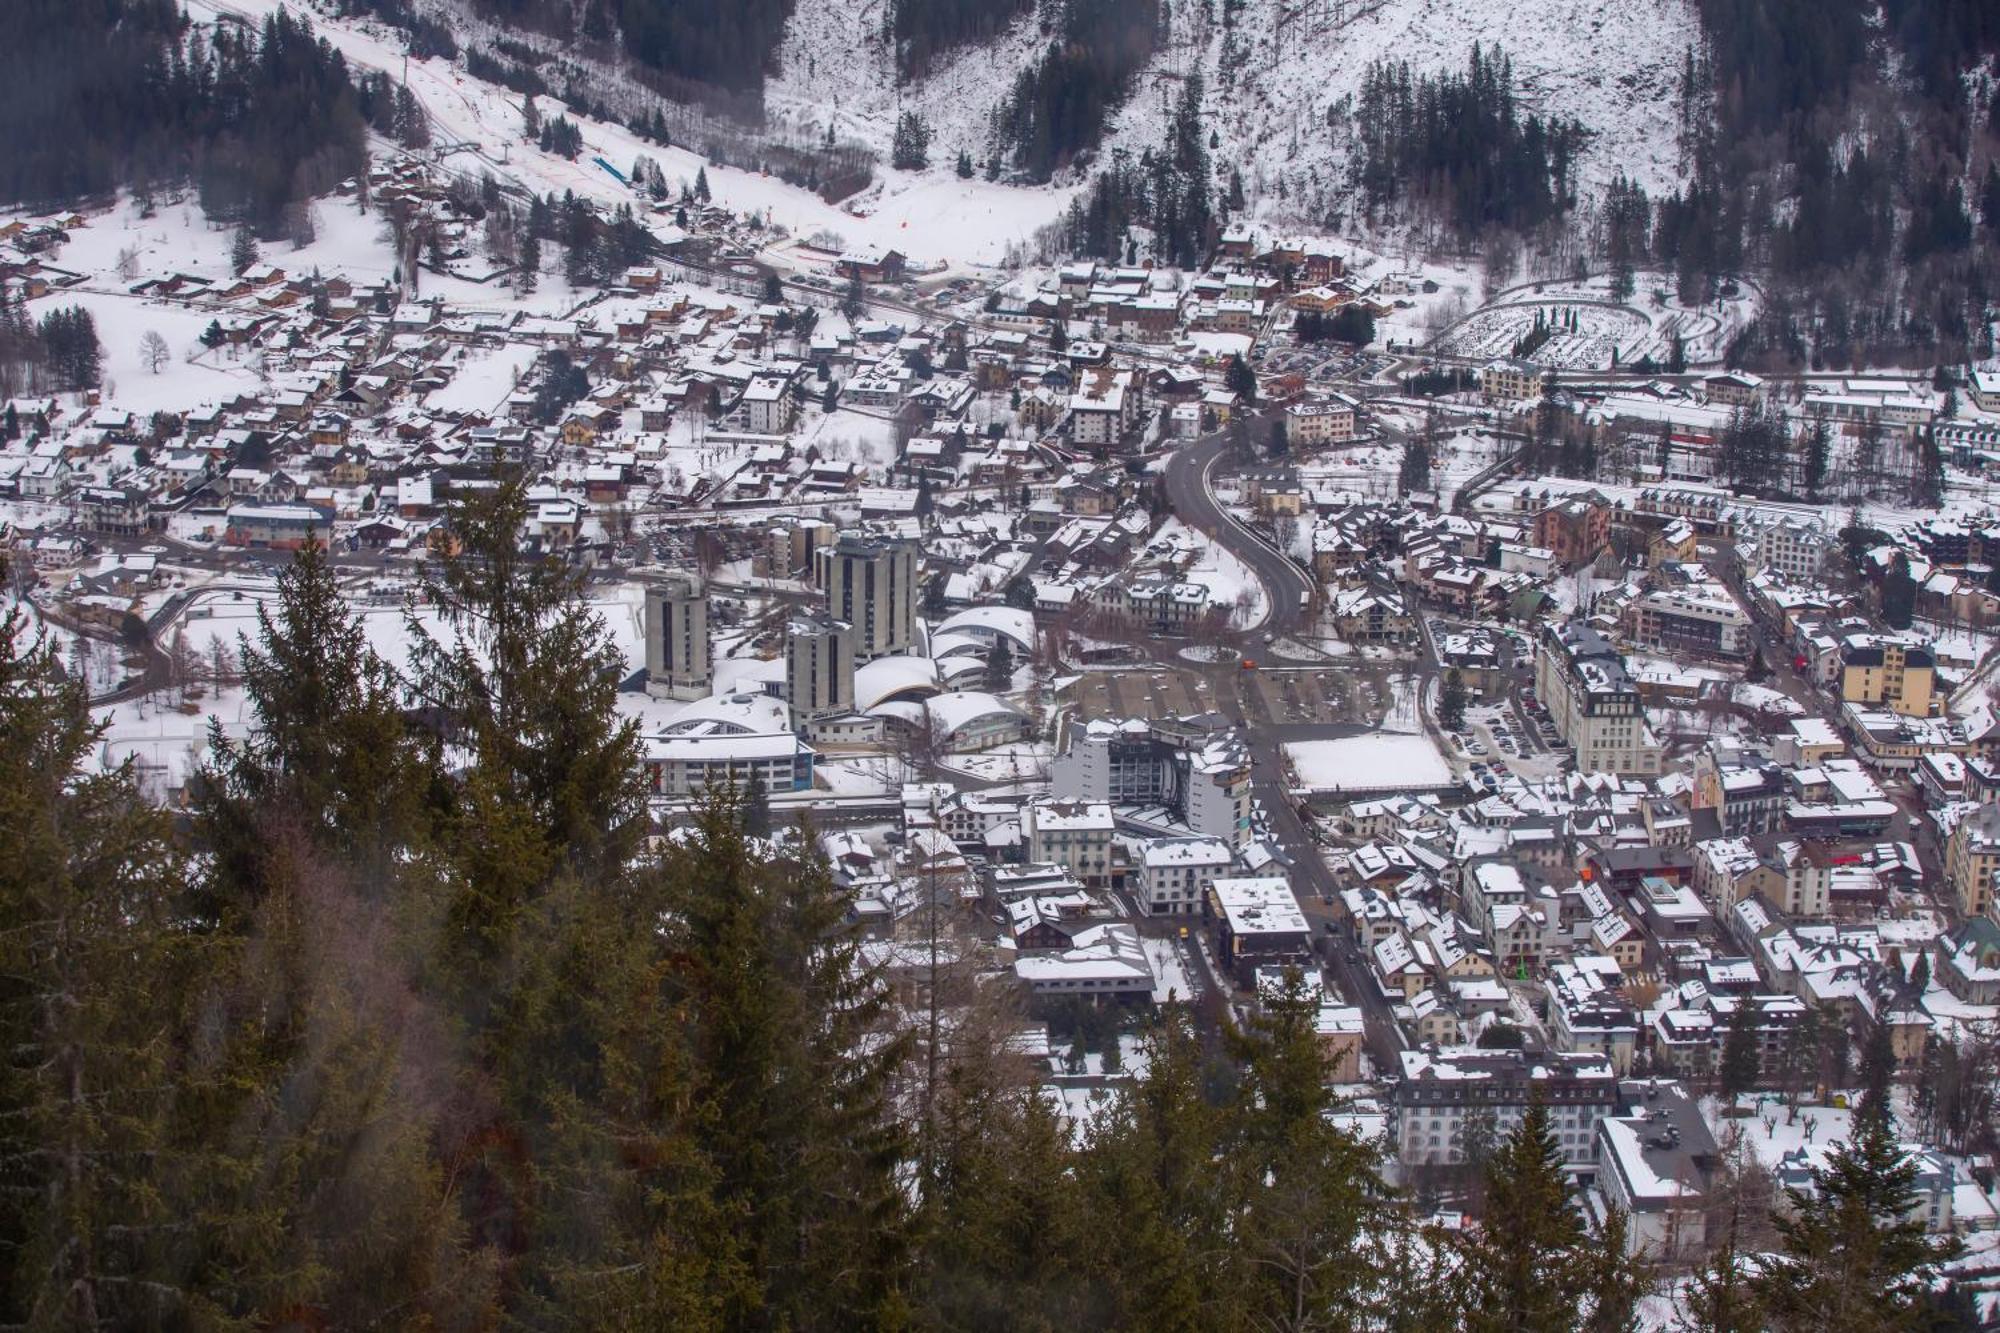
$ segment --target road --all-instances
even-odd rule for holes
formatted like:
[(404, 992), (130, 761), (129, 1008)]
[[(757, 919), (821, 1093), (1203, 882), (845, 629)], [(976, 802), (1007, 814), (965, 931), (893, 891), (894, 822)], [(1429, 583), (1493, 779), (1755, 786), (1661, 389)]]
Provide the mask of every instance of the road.
[[(1378, 1070), (1394, 1070), (1403, 1041), (1389, 1004), (1347, 947), (1348, 934), (1331, 929), (1340, 886), (1320, 855), (1318, 843), (1283, 782), (1282, 741), (1358, 734), (1363, 728), (1352, 722), (1315, 726), (1276, 726), (1246, 698), (1246, 672), (1233, 661), (1208, 669), (1218, 707), (1240, 727), (1251, 757), (1253, 798), (1262, 806), (1272, 836), (1290, 862), (1294, 888), (1313, 931), (1315, 950), (1343, 997), (1362, 1009), (1367, 1048)], [(1313, 582), (1293, 561), (1223, 508), (1211, 488), (1219, 469), (1256, 460), (1233, 455), (1228, 432), (1206, 436), (1170, 455), (1163, 473), (1168, 502), (1182, 522), (1210, 537), (1244, 564), (1264, 587), (1269, 610), (1263, 621), (1244, 635), (1239, 643), (1246, 657), (1282, 657), (1272, 645), (1305, 629), (1302, 595), (1312, 592)], [(1260, 421), (1244, 434), (1249, 439), (1261, 438)]]
[[(1213, 474), (1232, 452), (1228, 434), (1218, 432), (1170, 454), (1163, 474), (1168, 503), (1185, 524), (1210, 537), (1249, 568), (1265, 590), (1269, 611), (1262, 622), (1244, 635), (1243, 647), (1266, 651), (1274, 640), (1296, 633), (1302, 623), (1301, 600), (1313, 587), (1306, 574), (1288, 557), (1225, 510), (1212, 491)], [(1252, 439), (1262, 435), (1260, 421), (1247, 433)]]

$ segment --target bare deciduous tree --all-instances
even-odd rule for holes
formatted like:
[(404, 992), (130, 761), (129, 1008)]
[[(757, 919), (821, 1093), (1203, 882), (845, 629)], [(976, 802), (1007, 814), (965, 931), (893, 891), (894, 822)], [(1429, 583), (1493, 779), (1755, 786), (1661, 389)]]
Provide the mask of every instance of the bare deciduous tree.
[(171, 351), (164, 337), (155, 330), (148, 330), (141, 339), (140, 350), (141, 359), (151, 373), (157, 375), (171, 359)]

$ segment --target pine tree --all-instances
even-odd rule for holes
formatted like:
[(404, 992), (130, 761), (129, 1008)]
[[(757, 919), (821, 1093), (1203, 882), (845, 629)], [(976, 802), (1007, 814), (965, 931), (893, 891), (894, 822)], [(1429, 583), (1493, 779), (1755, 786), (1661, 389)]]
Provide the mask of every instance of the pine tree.
[(1012, 689), (1014, 669), (1013, 654), (1009, 640), (1003, 636), (996, 635), (986, 657), (984, 673), (984, 686), (989, 693), (1003, 694)]
[(1637, 1333), (1639, 1303), (1653, 1287), (1648, 1263), (1630, 1253), (1628, 1216), (1615, 1206), (1608, 1206), (1604, 1220), (1588, 1251), (1581, 1258), (1588, 1290), (1587, 1309), (1581, 1324), (1582, 1333)]
[(1403, 494), (1428, 490), (1430, 486), (1432, 465), (1430, 441), (1422, 436), (1410, 436), (1404, 442), (1398, 476), (1399, 491)]
[(558, 557), (526, 550), (521, 535), (529, 511), (523, 479), (506, 476), (494, 490), (453, 500), (447, 522), (457, 544), (425, 564), (422, 601), (435, 628), (411, 614), (411, 689), (467, 763), (446, 822), (457, 878), (447, 929), (470, 983), (483, 986), (515, 946), (525, 907), (561, 872), (604, 873), (629, 863), (645, 824), (634, 726), (618, 720), (611, 705), (623, 663), (600, 618), (583, 599), (580, 575)]
[(1732, 1099), (1755, 1087), (1760, 1073), (1754, 1007), (1748, 997), (1739, 997), (1729, 1017), (1720, 1056), (1718, 1074), (1724, 1099)]
[(175, 926), (186, 875), (165, 816), (142, 798), (128, 766), (103, 771), (93, 762), (103, 728), (92, 719), (83, 685), (63, 671), (51, 646), (12, 607), (0, 616), (0, 842), (0, 921), (0, 1040), (0, 1162), (11, 1187), (0, 1195), (0, 1244), (6, 1247), (10, 1280), (0, 1292), (0, 1315), (13, 1324), (66, 1328), (135, 1327), (183, 1299), (171, 1259), (189, 1224), (167, 1191), (170, 1132), (167, 1115), (175, 1100), (172, 1042), (188, 1017), (183, 985), (194, 942)]
[(268, 831), (259, 821), (281, 820), (295, 825), (326, 852), (366, 862), (383, 874), (395, 850), (414, 836), (433, 761), (414, 746), (405, 726), (399, 680), (369, 647), (360, 620), (348, 607), (320, 541), (308, 542), (278, 578), (276, 608), (259, 605), (257, 642), (242, 641), (239, 652), (243, 687), (255, 725), (240, 743), (212, 723), (203, 808), (209, 839), (223, 868), (218, 878), (246, 892), (257, 883)]
[(1863, 1046), (1860, 1070), (1861, 1092), (1855, 1118), (1879, 1120), (1886, 1127), (1893, 1129), (1893, 1111), (1890, 1100), (1895, 1061), (1891, 1037), (1886, 1023), (1877, 1021), (1870, 1024)]
[(900, 170), (921, 170), (928, 166), (929, 129), (922, 116), (913, 111), (904, 111), (899, 118), (893, 134), (891, 165)]
[(753, 768), (742, 790), (742, 813), (745, 834), (750, 838), (765, 839), (770, 837), (772, 830), (772, 813), (769, 793), (761, 768)]
[[(1090, 1204), (1097, 1192), (1137, 1208), (1151, 1196), (1129, 1194), (1151, 1183), (1117, 1168), (1125, 1165), (1074, 1153), (1069, 1128), (1034, 1086), (1029, 1071), (1012, 1071), (999, 1061), (953, 1062), (935, 1116), (933, 1164), (924, 1192), (915, 1269), (919, 1328), (1087, 1327), (1097, 1322), (1100, 1301), (1114, 1303), (1126, 1294), (1116, 1286), (1099, 1297), (1086, 1284), (1109, 1264), (1127, 1262), (1132, 1252), (1123, 1246), (1101, 1259), (1092, 1251), (1113, 1239)], [(1136, 1232), (1132, 1245), (1151, 1243), (1156, 1232)], [(1172, 1275), (1151, 1274), (1157, 1280), (1171, 1284)], [(1141, 1219), (1121, 1213), (1136, 1228)], [(1127, 1298), (1144, 1309), (1143, 1298)]]
[(1232, 353), (1226, 365), (1224, 375), (1224, 387), (1239, 395), (1244, 403), (1253, 403), (1256, 398), (1257, 386), (1255, 374), (1239, 354)]
[(1240, 1212), (1241, 1308), (1251, 1327), (1361, 1327), (1381, 1313), (1389, 1259), (1384, 1245), (1395, 1219), (1373, 1149), (1330, 1122), (1329, 1073), (1316, 1027), (1318, 1000), (1294, 970), (1277, 993), (1265, 993), (1254, 1016), (1232, 1042), (1244, 1075), (1232, 1112), (1233, 1125), (1227, 1159)]
[(514, 286), (517, 294), (524, 296), (534, 293), (538, 282), (541, 263), (541, 240), (533, 230), (528, 230), (522, 235), (519, 245), (519, 259), (514, 278)]
[(1467, 1333), (1509, 1333), (1524, 1329), (1568, 1329), (1576, 1326), (1595, 1279), (1581, 1259), (1590, 1249), (1580, 1218), (1570, 1206), (1562, 1172), (1562, 1157), (1551, 1130), (1548, 1109), (1538, 1095), (1495, 1153), (1487, 1169), (1487, 1208), (1478, 1228), (1460, 1240)]
[(234, 235), (231, 248), (231, 270), (237, 276), (241, 276), (258, 263), (259, 249), (255, 235), (248, 226), (239, 226)]
[(1808, 499), (1814, 501), (1819, 499), (1827, 477), (1831, 450), (1831, 433), (1824, 417), (1815, 417), (1806, 433), (1804, 443), (1804, 472), (1802, 481)]
[(1447, 730), (1455, 732), (1461, 730), (1464, 726), (1467, 692), (1463, 676), (1458, 668), (1454, 667), (1447, 674), (1440, 691), (1439, 708), (1439, 724)]
[(1824, 1164), (1814, 1169), (1810, 1188), (1787, 1190), (1788, 1207), (1775, 1217), (1783, 1252), (1768, 1259), (1752, 1283), (1776, 1333), (1805, 1333), (1809, 1330), (1912, 1328), (1921, 1309), (1929, 1274), (1957, 1249), (1954, 1240), (1929, 1238), (1912, 1189), (1916, 1168), (1893, 1138), (1883, 1117), (1856, 1117), (1851, 1139), (1836, 1146)]
[(1089, 1216), (1118, 1215), (1121, 1226), (1086, 1228), (1090, 1269), (1106, 1290), (1105, 1327), (1199, 1329), (1241, 1317), (1233, 1302), (1243, 1251), (1230, 1239), (1236, 1174), (1220, 1171), (1230, 1119), (1207, 1095), (1204, 1049), (1185, 1004), (1166, 1008), (1145, 1040), (1146, 1073), (1104, 1113), (1077, 1165)]
[(1890, 569), (1883, 577), (1880, 592), (1881, 615), (1884, 621), (1890, 628), (1900, 630), (1910, 628), (1914, 615), (1916, 589), (1907, 556), (1898, 552)]
[(970, 179), (974, 173), (974, 166), (968, 151), (962, 148), (957, 155), (955, 171), (960, 179)]
[(878, 972), (863, 961), (846, 899), (818, 858), (753, 856), (734, 793), (724, 790), (698, 812), (687, 837), (670, 850), (658, 870), (669, 951), (683, 962), (669, 983), (688, 1035), (686, 1107), (711, 1185), (708, 1205), (733, 1224), (684, 1238), (709, 1270), (731, 1276), (717, 1296), (720, 1319), (727, 1327), (868, 1328), (899, 1321), (906, 1304), (911, 1210), (896, 1173), (907, 1157), (907, 1139), (888, 1110), (887, 1088), (908, 1047), (904, 1037), (884, 1039), (889, 995)]
[(711, 199), (710, 188), (704, 165), (698, 169), (694, 187), (694, 197), (699, 201), (707, 204)]

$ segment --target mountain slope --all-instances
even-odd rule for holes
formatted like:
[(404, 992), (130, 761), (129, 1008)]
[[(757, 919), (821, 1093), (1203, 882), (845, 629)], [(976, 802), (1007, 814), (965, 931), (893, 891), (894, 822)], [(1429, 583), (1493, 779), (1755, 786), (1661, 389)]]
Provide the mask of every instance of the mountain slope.
[[(1699, 40), (1699, 21), (1688, 0), (1641, 0), (1619, 7), (1588, 0), (1521, 0), (1507, 4), (1425, 0), (1246, 0), (1233, 23), (1224, 24), (1222, 3), (1205, 22), (1199, 0), (1167, 0), (1169, 44), (1144, 69), (1107, 127), (1103, 148), (1138, 154), (1160, 142), (1183, 79), (1199, 71), (1207, 84), (1206, 119), (1216, 134), (1215, 162), (1241, 165), (1252, 211), (1272, 218), (1310, 220), (1342, 207), (1346, 130), (1329, 126), (1329, 115), (1354, 96), (1371, 61), (1406, 60), (1417, 74), (1461, 67), (1474, 43), (1506, 50), (1527, 108), (1548, 115), (1576, 116), (1594, 133), (1580, 172), (1586, 187), (1602, 187), (1621, 169), (1655, 192), (1676, 179), (1675, 84), (1684, 51)], [(886, 150), (899, 112), (916, 110), (933, 128), (933, 164), (947, 168), (962, 148), (982, 163), (989, 152), (993, 110), (1049, 42), (1032, 13), (989, 42), (947, 54), (920, 80), (897, 86), (892, 49), (883, 36), (883, 0), (825, 0), (796, 7), (765, 94), (772, 120), (798, 130), (833, 122), (837, 130)]]

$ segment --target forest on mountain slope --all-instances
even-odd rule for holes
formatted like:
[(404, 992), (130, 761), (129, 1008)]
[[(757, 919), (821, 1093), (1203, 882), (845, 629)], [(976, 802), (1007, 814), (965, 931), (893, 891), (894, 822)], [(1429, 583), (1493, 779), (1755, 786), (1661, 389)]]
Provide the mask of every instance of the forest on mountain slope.
[(367, 93), (354, 84), (340, 55), (315, 37), (305, 23), (280, 10), (254, 29), (232, 23), (192, 29), (173, 0), (14, 0), (0, 7), (0, 195), (0, 202), (50, 206), (104, 197), (120, 187), (145, 193), (193, 185), (209, 217), (275, 231), (288, 207), (330, 190), (364, 168), (366, 121), (394, 110), (370, 105)]
[[(1146, 1067), (1080, 1132), (1045, 1098), (1005, 987), (945, 962), (890, 971), (863, 943), (809, 829), (775, 829), (757, 792), (715, 794), (682, 829), (650, 826), (635, 731), (612, 707), (623, 664), (570, 567), (518, 548), (527, 491), (519, 478), (453, 508), (462, 545), (429, 567), (406, 670), (376, 658), (320, 553), (301, 553), (235, 663), (251, 725), (240, 740), (216, 726), (185, 811), (147, 805), (128, 766), (107, 771), (82, 686), (14, 608), (0, 630), (0, 1092), (0, 1323), (41, 1329), (580, 1328), (630, 1329), (1628, 1329), (1648, 1281), (1615, 1214), (1594, 1234), (1572, 1209), (1547, 1111), (1538, 1106), (1469, 1172), (1484, 1226), (1442, 1231), (1378, 1178), (1378, 1148), (1340, 1129), (1304, 984), (1268, 998), (1245, 1025), (1173, 1005), (1145, 1036)], [(1887, 1059), (1869, 1056), (1857, 1136), (1774, 1224), (1769, 1179), (1735, 1171), (1717, 1249), (1689, 1289), (1689, 1328), (1824, 1330), (1827, 1309), (1864, 1310), (1870, 1328), (1959, 1310), (1924, 1279), (1948, 1253), (1904, 1215), (1912, 1178), (1888, 1128)]]

